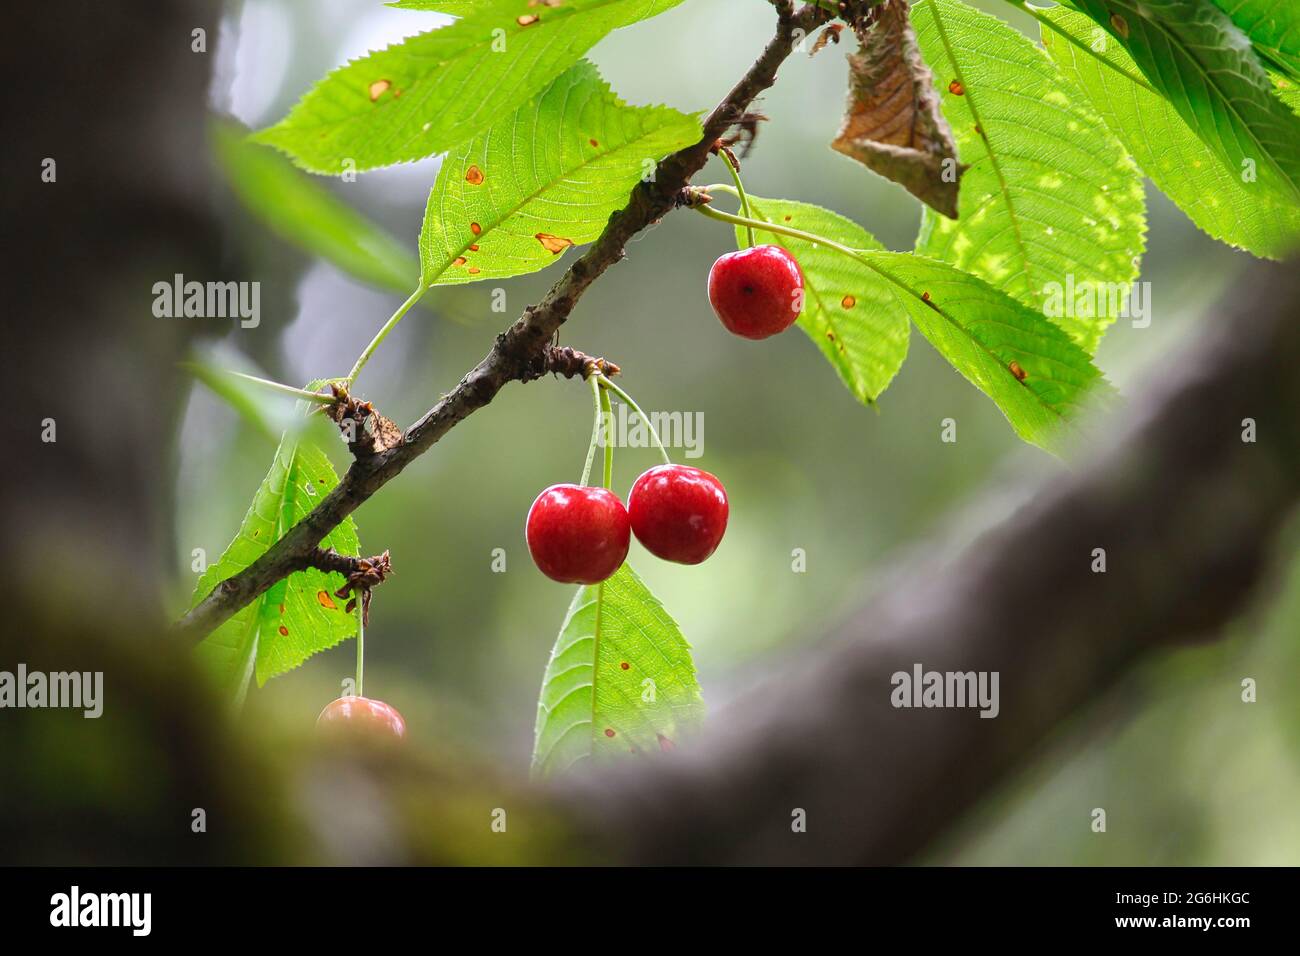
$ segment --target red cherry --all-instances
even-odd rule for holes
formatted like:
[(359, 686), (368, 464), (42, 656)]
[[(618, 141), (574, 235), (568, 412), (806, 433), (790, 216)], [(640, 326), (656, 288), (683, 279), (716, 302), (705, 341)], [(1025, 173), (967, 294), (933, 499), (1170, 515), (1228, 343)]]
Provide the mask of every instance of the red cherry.
[(595, 584), (607, 579), (624, 563), (630, 544), (630, 526), (627, 510), (617, 496), (605, 488), (558, 484), (545, 489), (532, 504), (526, 521), (526, 539), (532, 558), (544, 575), (563, 583)]
[(406, 730), (405, 721), (395, 708), (383, 701), (357, 696), (344, 696), (330, 702), (322, 711), (317, 720), (318, 729), (331, 732), (347, 732), (388, 736), (399, 740), (404, 738)]
[(632, 528), (638, 540), (652, 553), (665, 560), (691, 565), (701, 563), (715, 551), (725, 532), (729, 511), (727, 496), (721, 482), (712, 474), (689, 466), (666, 464), (652, 468), (639, 477), (630, 492), (628, 508)]
[(803, 278), (796, 259), (783, 248), (769, 243), (726, 254), (717, 259), (710, 270), (708, 288), (710, 303), (724, 326), (734, 334), (751, 339), (762, 339), (783, 331), (796, 321), (803, 306)]

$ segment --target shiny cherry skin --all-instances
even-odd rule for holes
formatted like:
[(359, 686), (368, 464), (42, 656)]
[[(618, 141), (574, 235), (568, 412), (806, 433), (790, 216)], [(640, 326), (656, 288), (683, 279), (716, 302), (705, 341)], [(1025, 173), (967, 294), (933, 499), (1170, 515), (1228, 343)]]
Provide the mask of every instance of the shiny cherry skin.
[(526, 539), (532, 558), (544, 575), (562, 583), (596, 584), (607, 579), (624, 563), (630, 544), (630, 525), (627, 510), (619, 498), (606, 488), (559, 484), (545, 489), (532, 504), (526, 521)]
[(712, 474), (689, 466), (666, 464), (649, 469), (637, 479), (629, 495), (628, 509), (633, 532), (647, 550), (664, 560), (691, 565), (702, 563), (716, 550), (725, 532), (729, 511), (727, 495), (720, 481)]
[(709, 272), (708, 291), (710, 303), (724, 326), (734, 334), (751, 339), (763, 339), (785, 330), (797, 320), (803, 305), (803, 277), (795, 257), (781, 247), (769, 243), (726, 254), (717, 259)]
[(332, 733), (354, 733), (360, 735), (372, 735), (400, 740), (405, 737), (406, 727), (405, 721), (396, 709), (383, 701), (357, 696), (344, 696), (330, 702), (322, 711), (317, 720), (318, 729)]

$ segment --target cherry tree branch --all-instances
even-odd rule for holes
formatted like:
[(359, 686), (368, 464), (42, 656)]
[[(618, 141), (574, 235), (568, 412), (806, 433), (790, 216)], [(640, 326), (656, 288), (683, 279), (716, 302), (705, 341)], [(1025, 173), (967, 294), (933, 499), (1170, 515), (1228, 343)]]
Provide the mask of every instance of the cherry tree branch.
[(543, 298), (498, 336), (490, 351), (457, 385), (407, 430), (401, 443), (379, 454), (355, 460), (339, 484), (311, 512), (244, 570), (220, 583), (176, 624), (175, 629), (197, 641), (289, 574), (300, 569), (331, 530), (471, 413), (489, 404), (506, 383), (537, 378), (538, 364), (558, 328), (564, 323), (587, 288), (611, 266), (624, 259), (627, 242), (675, 208), (679, 193), (706, 163), (718, 139), (741, 119), (757, 96), (775, 83), (778, 68), (807, 34), (829, 20), (834, 14), (811, 3), (796, 10), (792, 0), (771, 0), (778, 13), (777, 31), (755, 62), (704, 121), (700, 140), (662, 160), (652, 181), (639, 182), (625, 207), (612, 215), (601, 235), (568, 269)]

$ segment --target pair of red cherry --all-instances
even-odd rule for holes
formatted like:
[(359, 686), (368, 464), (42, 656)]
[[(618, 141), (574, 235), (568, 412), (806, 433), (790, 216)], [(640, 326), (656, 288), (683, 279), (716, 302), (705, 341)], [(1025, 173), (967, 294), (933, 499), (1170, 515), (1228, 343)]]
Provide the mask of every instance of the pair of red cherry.
[(620, 499), (608, 489), (567, 484), (554, 485), (544, 490), (531, 505), (526, 522), (526, 539), (533, 561), (546, 576), (563, 583), (595, 584), (610, 577), (626, 560), (632, 533), (652, 553), (664, 560), (691, 565), (701, 563), (713, 553), (724, 535), (729, 511), (727, 497), (721, 482), (711, 473), (685, 465), (665, 464), (649, 469), (634, 482), (626, 509)]

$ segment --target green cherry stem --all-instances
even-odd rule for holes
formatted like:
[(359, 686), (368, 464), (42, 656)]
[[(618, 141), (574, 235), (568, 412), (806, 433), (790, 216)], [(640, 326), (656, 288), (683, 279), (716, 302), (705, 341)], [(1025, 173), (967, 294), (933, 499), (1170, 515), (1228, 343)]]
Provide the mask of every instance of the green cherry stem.
[(603, 488), (611, 489), (613, 467), (614, 447), (612, 417), (612, 411), (608, 391), (598, 388), (601, 417), (605, 425), (603, 471)]
[[(735, 184), (735, 192), (738, 196), (741, 204), (743, 217), (752, 218), (747, 196), (745, 192), (738, 165), (734, 162), (730, 153), (724, 149), (719, 149), (718, 154), (722, 159), (728, 170)], [(748, 247), (755, 246), (754, 228), (751, 226), (747, 228), (748, 240)]]
[(593, 374), (587, 379), (591, 384), (594, 403), (594, 417), (593, 428), (585, 463), (580, 482), (580, 486), (587, 486), (594, 460), (596, 448), (599, 441), (602, 424), (602, 408), (600, 384), (598, 374)]
[(364, 655), (364, 636), (365, 624), (364, 601), (362, 595), (355, 590), (351, 593), (356, 602), (357, 624), (357, 655), (355, 685), (355, 696), (363, 697)]
[(664, 460), (665, 464), (671, 464), (672, 461), (650, 419), (628, 393), (604, 375), (598, 375), (602, 387), (611, 391), (630, 407), (646, 426), (652, 437), (656, 446)]
[(429, 288), (421, 278), (420, 283), (410, 296), (385, 323), (366, 347), (356, 361), (352, 369), (344, 381), (349, 385), (353, 383), (361, 371), (386, 337), (412, 307), (420, 300)]
[[(917, 297), (915, 291), (870, 260), (861, 250), (857, 250), (821, 236), (791, 227), (735, 215), (717, 210), (706, 204), (692, 207), (697, 212), (710, 218), (735, 225), (751, 226), (758, 230), (810, 242), (842, 254), (857, 261), (913, 297)], [(737, 194), (730, 186), (716, 184), (706, 187), (706, 192), (716, 191)]]

